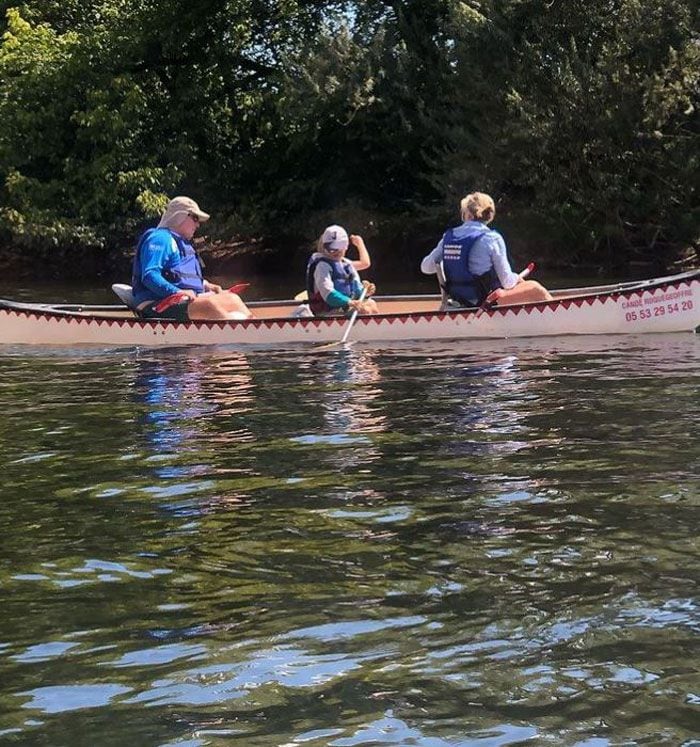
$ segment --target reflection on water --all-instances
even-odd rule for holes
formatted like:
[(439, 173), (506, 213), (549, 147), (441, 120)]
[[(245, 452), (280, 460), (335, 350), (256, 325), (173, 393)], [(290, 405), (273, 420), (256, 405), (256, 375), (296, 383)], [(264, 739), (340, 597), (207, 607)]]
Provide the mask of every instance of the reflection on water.
[(698, 667), (693, 654), (700, 624), (696, 595), (698, 558), (698, 339), (690, 334), (642, 338), (593, 338), (395, 346), (243, 352), (227, 349), (124, 351), (5, 349), (0, 356), (3, 541), (0, 552), (0, 740), (13, 744), (218, 745), (237, 739), (245, 745), (692, 744), (698, 733)]

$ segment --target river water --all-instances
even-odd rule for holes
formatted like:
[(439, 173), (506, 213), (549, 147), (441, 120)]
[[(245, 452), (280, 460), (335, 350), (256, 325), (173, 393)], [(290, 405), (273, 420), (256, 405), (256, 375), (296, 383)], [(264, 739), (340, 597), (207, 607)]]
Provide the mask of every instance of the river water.
[(43, 350), (10, 348), (0, 351), (0, 527), (0, 745), (224, 745), (334, 747), (362, 745), (697, 745), (700, 732), (700, 662), (698, 657), (700, 337), (688, 334), (490, 342), (241, 352), (227, 348), (146, 350)]

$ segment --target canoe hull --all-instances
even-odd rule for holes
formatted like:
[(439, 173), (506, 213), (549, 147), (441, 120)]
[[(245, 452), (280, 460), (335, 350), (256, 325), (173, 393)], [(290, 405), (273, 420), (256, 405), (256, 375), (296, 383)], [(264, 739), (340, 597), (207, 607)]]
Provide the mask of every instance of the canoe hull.
[[(582, 288), (549, 302), (506, 307), (480, 312), (471, 310), (439, 311), (437, 298), (434, 310), (400, 311), (358, 318), (350, 334), (351, 341), (386, 342), (412, 340), (507, 338), (594, 334), (632, 334), (694, 331), (700, 324), (700, 276), (699, 272), (642, 282), (635, 287), (610, 286), (590, 292)], [(299, 319), (282, 316), (241, 321), (187, 322), (140, 320), (123, 313), (98, 311), (109, 307), (71, 307), (0, 302), (0, 344), (135, 346), (221, 345), (277, 345), (336, 342), (341, 338), (348, 322), (343, 318), (321, 318)], [(377, 300), (381, 309), (410, 308), (411, 300), (407, 296), (402, 306), (389, 298)], [(413, 297), (417, 306), (428, 309), (427, 297)], [(265, 305), (259, 304), (262, 314)]]

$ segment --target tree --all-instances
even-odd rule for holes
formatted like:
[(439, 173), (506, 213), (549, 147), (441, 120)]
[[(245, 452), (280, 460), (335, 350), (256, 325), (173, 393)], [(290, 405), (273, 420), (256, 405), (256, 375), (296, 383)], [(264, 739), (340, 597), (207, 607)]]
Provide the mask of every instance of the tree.
[(0, 195), (5, 225), (17, 243), (58, 242), (99, 245), (131, 233), (145, 217), (156, 214), (174, 190), (189, 190), (210, 196), (216, 193), (217, 177), (234, 169), (261, 128), (280, 51), (297, 43), (313, 25), (324, 4), (289, 0), (250, 2), (242, 0), (208, 0), (200, 3), (118, 0), (86, 3), (42, 1), (28, 4), (23, 13), (9, 8), (0, 54)]
[[(599, 0), (584, 4), (495, 1), (482, 36), (460, 41), (460, 75), (480, 67), (480, 60), (499, 60), (496, 71), (481, 70), (480, 81), (487, 81), (494, 103), (485, 123), (491, 135), (484, 175), (515, 206), (540, 215), (541, 229), (560, 244), (563, 258), (610, 267), (633, 258), (653, 258), (661, 251), (664, 259), (698, 242), (697, 190), (700, 71), (698, 65), (697, 10), (685, 0)], [(481, 86), (476, 95), (484, 101), (488, 92)]]
[(425, 223), (440, 225), (453, 214), (459, 197), (474, 189), (489, 190), (518, 222), (519, 233), (556, 248), (560, 261), (605, 266), (658, 256), (667, 262), (698, 246), (698, 144), (700, 83), (699, 10), (690, 0), (594, 0), (579, 7), (559, 0), (336, 0), (203, 0), (195, 5), (177, 0), (30, 0), (16, 9), (5, 0), (6, 26), (0, 49), (0, 206), (6, 238), (23, 245), (122, 243), (175, 192), (192, 193), (220, 217), (219, 230), (306, 232), (324, 216), (347, 209), (383, 223), (385, 232), (415, 235)]

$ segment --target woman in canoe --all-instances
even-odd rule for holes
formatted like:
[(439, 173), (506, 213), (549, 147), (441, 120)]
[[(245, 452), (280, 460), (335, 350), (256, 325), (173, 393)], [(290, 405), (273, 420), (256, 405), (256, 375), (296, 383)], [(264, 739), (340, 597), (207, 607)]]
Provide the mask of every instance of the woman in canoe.
[(495, 203), (488, 194), (474, 192), (463, 198), (460, 205), (463, 224), (447, 230), (435, 248), (422, 260), (421, 271), (426, 274), (436, 274), (441, 263), (444, 273), (447, 293), (451, 299), (465, 306), (480, 306), (485, 302), (503, 305), (552, 300), (550, 293), (538, 282), (525, 279), (513, 271), (507, 256), (506, 245), (500, 233), (488, 227), (495, 216)]
[[(133, 264), (132, 287), (137, 310), (143, 318), (170, 318), (178, 321), (246, 319), (253, 315), (238, 295), (224, 290), (218, 285), (203, 278), (200, 261), (191, 243), (193, 237), (200, 224), (209, 220), (210, 215), (201, 210), (192, 198), (180, 196), (170, 201), (157, 227), (149, 229), (143, 233), (139, 240)], [(170, 296), (174, 296), (172, 305), (168, 305), (161, 302)]]
[[(377, 313), (377, 305), (370, 297), (376, 290), (374, 284), (367, 281), (361, 281), (358, 274), (358, 269), (365, 269), (370, 266), (369, 254), (361, 236), (349, 236), (341, 226), (333, 225), (326, 228), (318, 242), (317, 250), (309, 260), (306, 273), (306, 281), (309, 307), (315, 316), (323, 316), (343, 314), (356, 310), (360, 313)], [(350, 242), (358, 249), (359, 259), (354, 262), (344, 257)], [(366, 297), (362, 299), (363, 291)]]

